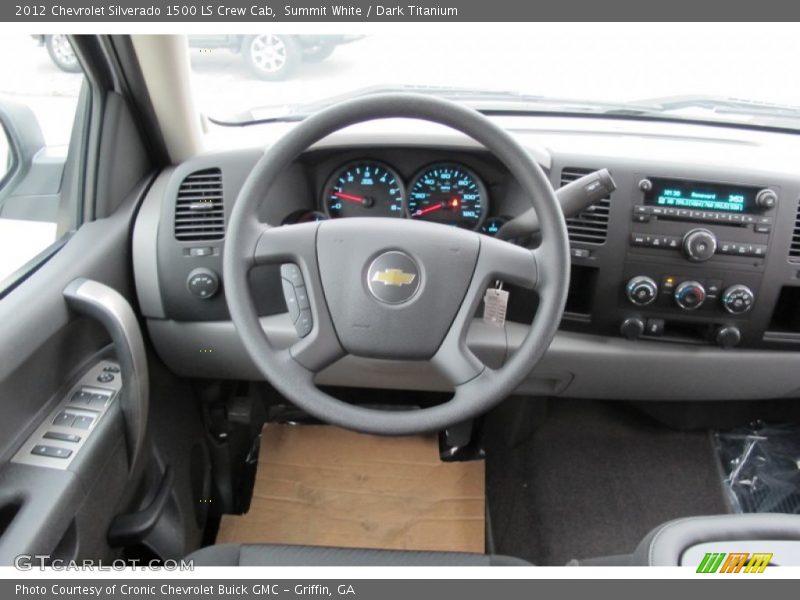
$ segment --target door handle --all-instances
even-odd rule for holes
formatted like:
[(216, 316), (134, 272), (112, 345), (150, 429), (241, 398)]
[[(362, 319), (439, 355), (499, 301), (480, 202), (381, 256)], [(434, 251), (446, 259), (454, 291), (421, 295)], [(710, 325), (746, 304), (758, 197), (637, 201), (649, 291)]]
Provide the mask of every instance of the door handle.
[(120, 404), (125, 421), (126, 441), (129, 463), (129, 473), (135, 473), (142, 459), (149, 407), (149, 383), (146, 351), (143, 337), (135, 313), (125, 297), (111, 287), (95, 281), (79, 277), (68, 284), (63, 293), (68, 306), (77, 313), (94, 319), (101, 323), (109, 334), (114, 345), (121, 372), (122, 386), (120, 393)]

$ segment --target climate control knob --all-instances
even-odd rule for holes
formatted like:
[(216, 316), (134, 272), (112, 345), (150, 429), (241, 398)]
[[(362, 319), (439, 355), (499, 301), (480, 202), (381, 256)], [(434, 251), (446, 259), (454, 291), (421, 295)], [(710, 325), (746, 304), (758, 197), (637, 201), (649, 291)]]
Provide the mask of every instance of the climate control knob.
[(688, 231), (683, 238), (682, 245), (683, 252), (687, 259), (693, 262), (703, 262), (708, 260), (714, 256), (717, 248), (717, 240), (714, 234), (710, 230), (699, 228)]
[(746, 286), (741, 284), (737, 284), (727, 288), (723, 293), (721, 297), (721, 302), (726, 311), (732, 314), (742, 314), (747, 312), (751, 309), (755, 299), (754, 293)]
[(674, 298), (679, 307), (685, 310), (694, 310), (700, 307), (704, 302), (706, 298), (706, 291), (702, 284), (696, 281), (684, 281), (677, 286), (674, 292)]
[(626, 286), (626, 295), (630, 302), (638, 306), (645, 306), (650, 304), (656, 299), (658, 292), (658, 287), (656, 283), (652, 278), (645, 276), (636, 276), (630, 280)]

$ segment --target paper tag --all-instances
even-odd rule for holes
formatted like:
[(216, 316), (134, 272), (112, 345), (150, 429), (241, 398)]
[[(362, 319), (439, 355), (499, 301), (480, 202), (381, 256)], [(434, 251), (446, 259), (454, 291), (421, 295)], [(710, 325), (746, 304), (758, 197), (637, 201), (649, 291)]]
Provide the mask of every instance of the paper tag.
[(488, 288), (484, 297), (484, 308), (483, 319), (485, 322), (499, 326), (503, 326), (505, 323), (509, 292), (498, 288)]

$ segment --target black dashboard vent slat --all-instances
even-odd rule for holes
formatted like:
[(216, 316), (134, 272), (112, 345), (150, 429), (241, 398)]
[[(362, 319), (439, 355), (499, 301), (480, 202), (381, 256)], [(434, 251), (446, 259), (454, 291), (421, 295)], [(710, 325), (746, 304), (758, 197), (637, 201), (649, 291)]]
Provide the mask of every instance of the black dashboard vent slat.
[(796, 212), (794, 225), (789, 254), (789, 258), (790, 262), (796, 263), (800, 262), (800, 204), (799, 202)]
[[(566, 219), (567, 227), (570, 241), (594, 244), (602, 244), (606, 242), (610, 209), (610, 198), (607, 197), (591, 205), (586, 209), (574, 217)], [(561, 173), (560, 185), (563, 186), (584, 176), (594, 171), (592, 169), (573, 167), (564, 167)]]
[(175, 219), (174, 234), (176, 239), (182, 241), (210, 241), (223, 239), (225, 232), (225, 219), (223, 198), (222, 174), (220, 168), (210, 168), (190, 174), (182, 182), (178, 191), (175, 206)]

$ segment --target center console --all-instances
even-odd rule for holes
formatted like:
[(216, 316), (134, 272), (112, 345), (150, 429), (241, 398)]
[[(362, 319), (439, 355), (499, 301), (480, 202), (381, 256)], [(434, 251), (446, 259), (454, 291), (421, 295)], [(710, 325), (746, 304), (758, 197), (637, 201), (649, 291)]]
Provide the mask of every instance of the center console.
[(725, 347), (738, 345), (749, 332), (747, 316), (757, 302), (775, 218), (778, 195), (775, 189), (644, 176), (638, 181), (639, 197), (631, 212), (632, 229), (625, 258), (624, 285), (619, 298), (620, 305), (634, 310), (620, 325), (620, 332), (629, 339), (644, 336), (669, 336), (686, 340), (709, 340)]
[[(800, 321), (795, 325), (793, 302), (800, 268), (792, 266), (792, 249), (798, 226), (794, 221), (797, 205), (792, 186), (779, 177), (740, 177), (728, 170), (704, 173), (688, 168), (675, 171), (614, 168), (608, 165), (619, 187), (610, 200), (607, 239), (601, 244), (587, 244), (572, 238), (573, 267), (571, 296), (564, 328), (582, 332), (636, 339), (741, 348), (779, 347), (800, 340)], [(590, 212), (581, 224), (593, 224)], [(682, 171), (690, 176), (675, 176)]]

